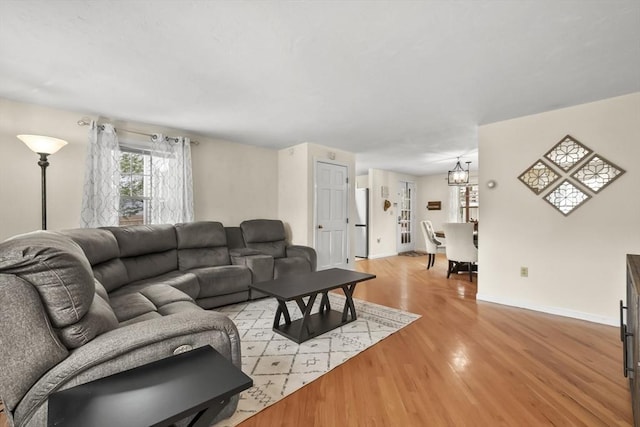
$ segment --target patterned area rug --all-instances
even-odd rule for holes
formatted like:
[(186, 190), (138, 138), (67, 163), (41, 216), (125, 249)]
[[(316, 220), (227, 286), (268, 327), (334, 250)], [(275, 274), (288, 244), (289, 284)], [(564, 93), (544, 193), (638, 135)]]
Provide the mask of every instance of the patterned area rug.
[[(242, 353), (242, 370), (254, 380), (254, 386), (241, 394), (237, 411), (232, 417), (217, 424), (216, 427), (234, 426), (321, 376), (360, 352), (392, 334), (420, 317), (419, 315), (355, 299), (357, 320), (301, 344), (296, 343), (272, 331), (272, 326), (277, 304), (273, 297), (224, 307), (218, 310), (231, 318), (237, 326), (241, 337)], [(332, 309), (341, 310), (344, 306), (345, 296), (329, 293)], [(301, 318), (300, 311), (294, 301), (288, 305), (292, 320)], [(318, 312), (315, 306), (313, 313)]]

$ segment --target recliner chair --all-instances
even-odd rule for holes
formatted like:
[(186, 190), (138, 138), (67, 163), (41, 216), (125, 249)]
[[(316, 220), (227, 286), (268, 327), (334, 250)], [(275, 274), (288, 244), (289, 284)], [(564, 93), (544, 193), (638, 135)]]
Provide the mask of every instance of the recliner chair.
[(306, 246), (296, 245), (291, 245), (287, 242), (285, 230), (283, 222), (279, 220), (257, 219), (244, 221), (240, 225), (240, 227), (246, 248), (250, 249), (258, 253), (273, 257), (273, 273), (272, 278), (277, 278), (283, 275), (294, 273), (312, 272), (316, 270), (317, 264), (317, 256), (314, 249)]

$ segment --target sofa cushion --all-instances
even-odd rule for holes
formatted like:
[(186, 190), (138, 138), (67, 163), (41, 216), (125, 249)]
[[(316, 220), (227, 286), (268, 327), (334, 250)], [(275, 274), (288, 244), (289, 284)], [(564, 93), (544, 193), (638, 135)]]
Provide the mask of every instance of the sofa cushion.
[(168, 250), (177, 248), (177, 242), (175, 229), (173, 225), (162, 224), (160, 225), (136, 225), (121, 227), (104, 227), (103, 229), (109, 230), (115, 237), (118, 243), (121, 258), (143, 255), (160, 252), (164, 252)]
[(174, 271), (178, 269), (177, 258), (177, 252), (175, 248), (164, 252), (155, 253), (151, 253), (144, 255), (121, 258), (121, 261), (125, 267), (129, 283), (148, 278), (150, 278)]
[(176, 232), (178, 243), (178, 266), (180, 270), (188, 270), (193, 268), (226, 265), (231, 264), (227, 245), (226, 234), (223, 225), (219, 222), (210, 222), (203, 221), (199, 222), (185, 223), (176, 224)]
[(243, 291), (230, 294), (220, 295), (209, 297), (201, 298), (197, 299), (197, 304), (201, 307), (205, 309), (211, 309), (228, 305), (243, 302), (249, 300), (249, 291)]
[(0, 273), (14, 274), (30, 283), (39, 293), (48, 316), (55, 327), (61, 328), (79, 321), (85, 316), (93, 302), (95, 293), (94, 279), (90, 264), (82, 249), (70, 238), (54, 232), (37, 231), (12, 238), (0, 244)]
[(254, 220), (243, 221), (240, 226), (245, 244), (249, 248), (256, 249), (275, 258), (281, 258), (286, 256), (286, 237), (283, 223), (279, 220), (274, 220), (258, 219)]
[(118, 295), (111, 295), (111, 305), (118, 320), (120, 322), (126, 321), (144, 314), (157, 311), (155, 305), (145, 296), (139, 292), (129, 292)]
[(116, 258), (108, 261), (97, 264), (92, 267), (94, 276), (105, 288), (109, 292), (119, 288), (125, 284), (129, 283), (129, 279), (126, 266), (120, 258)]
[(219, 222), (209, 221), (197, 221), (199, 222), (181, 223), (175, 224), (178, 249), (189, 248), (202, 248), (222, 246), (226, 246), (227, 242), (226, 235), (223, 225)]
[(102, 333), (112, 330), (118, 327), (119, 323), (110, 305), (97, 293), (95, 293), (93, 302), (88, 312), (78, 322), (60, 329), (58, 335), (67, 348), (74, 349), (83, 345)]
[(109, 231), (102, 229), (83, 228), (77, 229), (65, 230), (59, 233), (69, 237), (81, 247), (92, 266), (120, 257), (120, 250), (115, 236)]
[(234, 249), (245, 248), (246, 244), (245, 243), (242, 235), (242, 231), (240, 227), (225, 227), (225, 232), (227, 240), (227, 246), (230, 250)]
[(311, 272), (311, 266), (309, 262), (304, 258), (296, 257), (290, 258), (282, 258), (274, 260), (274, 279), (280, 277), (287, 275), (301, 273)]
[(126, 281), (122, 284), (122, 274), (118, 263), (108, 265), (117, 275), (117, 279), (112, 283), (107, 283), (104, 276), (98, 278), (108, 290), (113, 290), (125, 284), (163, 274), (177, 269), (177, 241), (175, 229), (172, 225), (160, 224), (162, 225), (137, 225), (121, 227), (105, 227), (101, 229), (110, 231), (115, 237), (118, 243), (120, 254), (119, 262), (124, 265), (126, 273)]
[[(232, 253), (232, 260), (234, 265), (242, 265), (248, 267), (252, 275), (252, 283), (256, 283), (273, 279), (274, 277), (274, 259), (272, 256), (259, 253), (258, 254), (252, 253), (243, 256), (239, 255), (239, 250), (234, 250)], [(254, 251), (253, 249), (249, 249), (249, 251)]]
[(107, 303), (109, 302), (109, 298), (108, 294), (106, 290), (99, 280), (98, 280), (94, 278), (94, 282), (95, 290), (96, 294), (100, 295)]
[(94, 275), (104, 286), (108, 291), (112, 291), (129, 282), (130, 281), (127, 272), (126, 267), (120, 259), (120, 249), (117, 241), (113, 233), (105, 229), (99, 229), (85, 228), (83, 229), (75, 229), (65, 230), (60, 233), (70, 238), (80, 246), (91, 264)]
[(167, 285), (175, 288), (185, 293), (190, 297), (195, 299), (199, 295), (200, 287), (197, 277), (192, 273), (177, 271), (173, 271), (162, 275), (141, 280), (133, 282), (111, 293), (111, 296), (118, 295), (125, 293), (137, 292), (150, 286), (159, 285)]
[(244, 266), (234, 265), (229, 266), (224, 266), (200, 268), (188, 271), (194, 274), (198, 279), (200, 287), (200, 291), (198, 299), (206, 297), (229, 294), (244, 291), (248, 291), (252, 276), (250, 270)]
[(231, 263), (228, 249), (224, 247), (183, 249), (178, 251), (178, 266), (180, 270), (189, 270), (195, 268), (203, 267), (228, 265)]
[(67, 357), (69, 353), (68, 349), (63, 346), (50, 324), (49, 319), (45, 314), (42, 300), (35, 287), (28, 282), (12, 274), (0, 274), (0, 301), (12, 301), (0, 307), (0, 360), (2, 365), (0, 369), (0, 387), (4, 404), (11, 411), (15, 408), (29, 388), (44, 374)]
[(111, 295), (111, 305), (119, 322), (123, 322), (132, 323), (132, 320), (137, 321), (145, 320), (157, 316), (149, 313), (155, 313), (162, 314), (161, 307), (178, 302), (186, 302), (192, 305), (180, 305), (181, 307), (196, 310), (201, 310), (188, 295), (168, 285), (156, 284), (137, 291), (122, 292)]
[(156, 311), (150, 311), (145, 313), (138, 316), (133, 317), (128, 320), (122, 321), (120, 322), (120, 326), (123, 327), (128, 325), (145, 321), (159, 318), (163, 317), (163, 315)]
[(285, 257), (286, 249), (286, 245), (285, 241), (275, 241), (273, 242), (261, 242), (247, 243), (248, 247), (259, 251), (264, 254), (272, 256), (274, 258), (280, 258)]
[(253, 220), (249, 220), (243, 221), (240, 225), (245, 243), (262, 242), (266, 242), (286, 239), (284, 224), (279, 220), (257, 219)]

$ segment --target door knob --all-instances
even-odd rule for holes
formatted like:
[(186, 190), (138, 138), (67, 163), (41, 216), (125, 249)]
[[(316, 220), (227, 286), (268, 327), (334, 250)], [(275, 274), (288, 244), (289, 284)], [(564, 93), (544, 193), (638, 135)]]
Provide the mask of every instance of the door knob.
[(318, 225), (318, 229), (323, 229), (323, 226), (322, 225)]

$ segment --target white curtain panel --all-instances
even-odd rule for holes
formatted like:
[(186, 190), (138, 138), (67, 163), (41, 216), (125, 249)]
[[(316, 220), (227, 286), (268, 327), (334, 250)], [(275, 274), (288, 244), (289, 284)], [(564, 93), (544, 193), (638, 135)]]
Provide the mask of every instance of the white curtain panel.
[(151, 223), (156, 224), (187, 222), (193, 221), (194, 216), (193, 201), (193, 190), (191, 166), (191, 154), (190, 139), (182, 137), (174, 138), (168, 138), (159, 133), (151, 136), (151, 160), (152, 194), (150, 204)]
[(449, 194), (448, 213), (447, 218), (448, 222), (462, 222), (462, 216), (460, 198), (460, 187), (456, 186), (449, 186)]
[(111, 124), (99, 125), (92, 120), (89, 131), (89, 146), (87, 151), (81, 213), (81, 227), (93, 228), (103, 226), (114, 226), (119, 224), (120, 176), (120, 160), (121, 154), (117, 133)]

